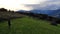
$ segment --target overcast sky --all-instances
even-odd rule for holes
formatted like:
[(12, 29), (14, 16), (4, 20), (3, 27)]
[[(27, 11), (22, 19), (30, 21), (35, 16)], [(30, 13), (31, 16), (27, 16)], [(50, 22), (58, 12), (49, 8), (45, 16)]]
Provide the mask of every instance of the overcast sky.
[(41, 9), (47, 10), (45, 9), (50, 10), (51, 10), (60, 8), (60, 0), (0, 0), (0, 8), (4, 8), (12, 10), (16, 10), (14, 11), (19, 10), (27, 10), (36, 9), (40, 9), (43, 10)]

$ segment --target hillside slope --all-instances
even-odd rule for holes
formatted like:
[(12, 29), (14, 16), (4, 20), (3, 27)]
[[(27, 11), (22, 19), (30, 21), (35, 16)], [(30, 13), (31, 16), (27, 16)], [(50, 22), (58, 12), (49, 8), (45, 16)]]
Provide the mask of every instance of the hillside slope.
[(60, 25), (56, 26), (54, 26), (50, 25), (50, 22), (45, 20), (41, 20), (33, 19), (27, 16), (23, 18), (19, 18), (11, 20), (11, 25), (12, 23), (11, 30), (9, 30), (7, 25), (7, 21), (3, 22), (0, 23), (0, 34), (60, 34)]

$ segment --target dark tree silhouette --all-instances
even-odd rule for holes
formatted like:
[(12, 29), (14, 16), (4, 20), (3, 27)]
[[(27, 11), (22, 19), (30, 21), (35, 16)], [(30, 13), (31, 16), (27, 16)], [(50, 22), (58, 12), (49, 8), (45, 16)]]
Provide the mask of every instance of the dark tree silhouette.
[(52, 21), (53, 17), (51, 16), (47, 16), (47, 20), (50, 21)]
[(57, 19), (55, 18), (53, 18), (51, 22), (51, 25), (57, 26), (58, 22), (57, 24)]
[(6, 11), (8, 10), (4, 8), (0, 8), (0, 11)]
[(48, 15), (44, 14), (40, 15), (43, 17), (40, 18), (44, 19), (48, 19), (47, 18)]

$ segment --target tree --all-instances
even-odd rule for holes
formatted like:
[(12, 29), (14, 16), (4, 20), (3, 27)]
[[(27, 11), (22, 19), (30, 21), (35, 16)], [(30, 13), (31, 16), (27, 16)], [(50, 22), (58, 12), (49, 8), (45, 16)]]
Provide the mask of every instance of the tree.
[(0, 11), (6, 11), (8, 10), (4, 8), (0, 8)]

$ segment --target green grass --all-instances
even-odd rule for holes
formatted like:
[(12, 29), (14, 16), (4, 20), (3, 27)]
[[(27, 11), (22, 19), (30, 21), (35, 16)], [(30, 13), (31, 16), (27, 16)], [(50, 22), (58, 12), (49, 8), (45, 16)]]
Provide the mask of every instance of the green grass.
[(54, 26), (50, 25), (50, 22), (45, 20), (40, 20), (34, 19), (27, 17), (23, 17), (25, 18), (20, 18), (11, 20), (11, 25), (12, 23), (10, 31), (8, 28), (7, 21), (1, 22), (0, 25), (0, 34), (60, 34), (60, 25), (56, 26)]

